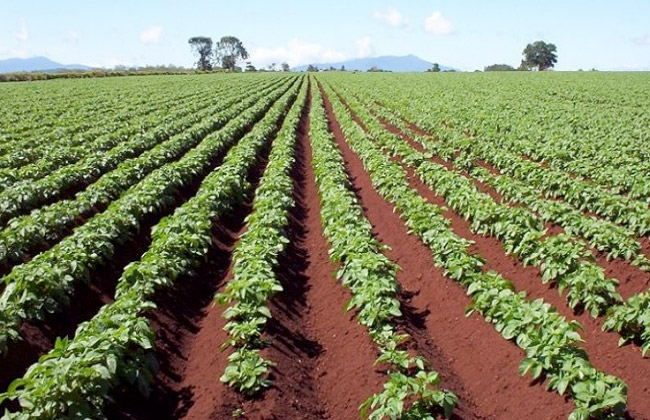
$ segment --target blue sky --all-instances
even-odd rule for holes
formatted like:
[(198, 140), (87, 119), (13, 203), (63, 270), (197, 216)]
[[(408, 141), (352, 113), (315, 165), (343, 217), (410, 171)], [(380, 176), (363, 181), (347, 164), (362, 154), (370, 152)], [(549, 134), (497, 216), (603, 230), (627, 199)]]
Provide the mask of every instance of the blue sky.
[(67, 64), (77, 63), (101, 66), (163, 64), (191, 65), (195, 61), (186, 40), (192, 35), (207, 35), (214, 39), (231, 34), (239, 37), (250, 51), (253, 63), (259, 66), (288, 61), (292, 66), (312, 62), (365, 56), (415, 54), (425, 59), (464, 70), (482, 69), (485, 65), (496, 63), (518, 64), (525, 44), (541, 39), (558, 45), (558, 71), (595, 68), (606, 70), (650, 70), (650, 0), (551, 0), (539, 1), (517, 0), (486, 0), (378, 1), (331, 0), (314, 2), (296, 1), (249, 0), (245, 2), (205, 0), (148, 0), (72, 1), (2, 0), (0, 18), (0, 58), (42, 55)]

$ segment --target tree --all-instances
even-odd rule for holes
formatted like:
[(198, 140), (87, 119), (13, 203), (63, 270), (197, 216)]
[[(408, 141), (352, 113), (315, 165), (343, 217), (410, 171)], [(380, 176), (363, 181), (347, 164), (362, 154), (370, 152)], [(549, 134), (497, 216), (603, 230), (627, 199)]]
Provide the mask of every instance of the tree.
[(311, 64), (309, 64), (307, 70), (309, 72), (317, 72), (319, 71), (317, 67)]
[(522, 61), (522, 67), (524, 66), (530, 68), (534, 68), (540, 71), (543, 71), (554, 67), (554, 66), (557, 61), (557, 49), (555, 45), (551, 43), (546, 43), (543, 41), (538, 41), (527, 45), (523, 52), (524, 58)]
[(281, 65), (281, 68), (283, 72), (287, 72), (290, 71), (290, 67), (288, 63), (287, 62), (283, 62)]
[(492, 65), (486, 66), (484, 69), (485, 72), (498, 71), (515, 71), (515, 68), (509, 65), (505, 64), (494, 64)]
[(188, 42), (190, 45), (193, 52), (198, 55), (198, 59), (196, 65), (199, 70), (212, 70), (212, 64), (213, 50), (212, 52), (213, 42), (210, 37), (198, 36), (189, 38)]
[(256, 70), (255, 65), (254, 67), (250, 61), (248, 61), (246, 62), (246, 66), (245, 68), (246, 72), (255, 72)]
[(345, 65), (342, 65), (340, 69), (340, 71), (345, 72), (346, 70)]
[(433, 65), (430, 71), (433, 72), (439, 72), (441, 71), (440, 67), (438, 63), (433, 63)]
[(216, 43), (215, 52), (216, 63), (224, 69), (233, 71), (238, 61), (249, 59), (249, 55), (242, 42), (237, 38), (233, 36), (224, 36)]

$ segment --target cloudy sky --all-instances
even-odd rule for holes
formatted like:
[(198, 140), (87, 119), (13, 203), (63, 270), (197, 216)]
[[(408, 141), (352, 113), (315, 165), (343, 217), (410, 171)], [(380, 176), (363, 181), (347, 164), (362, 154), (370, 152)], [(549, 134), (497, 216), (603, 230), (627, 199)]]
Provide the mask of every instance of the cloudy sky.
[(297, 1), (249, 0), (245, 2), (213, 0), (132, 0), (88, 1), (2, 0), (0, 18), (0, 58), (41, 55), (66, 64), (77, 63), (98, 66), (164, 64), (190, 65), (195, 61), (186, 42), (189, 37), (196, 35), (210, 36), (214, 39), (231, 34), (239, 37), (250, 51), (253, 64), (260, 66), (286, 61), (293, 65), (379, 55), (398, 55), (415, 54), (427, 60), (466, 70), (482, 69), (485, 65), (496, 63), (518, 65), (525, 43), (540, 39), (557, 44), (559, 59), (557, 69), (650, 70), (650, 0), (644, 0), (484, 0), (383, 1), (330, 0), (317, 2)]

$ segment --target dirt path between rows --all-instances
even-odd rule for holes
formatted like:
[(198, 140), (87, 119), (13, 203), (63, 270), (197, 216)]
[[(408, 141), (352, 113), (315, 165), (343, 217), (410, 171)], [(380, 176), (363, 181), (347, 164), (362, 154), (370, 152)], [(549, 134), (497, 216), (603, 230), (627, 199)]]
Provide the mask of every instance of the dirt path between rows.
[[(525, 354), (512, 343), (502, 338), (491, 325), (478, 315), (465, 318), (465, 309), (471, 302), (462, 286), (447, 278), (434, 265), (430, 251), (415, 235), (410, 235), (398, 215), (393, 212), (393, 206), (386, 202), (372, 187), (371, 181), (360, 160), (347, 145), (343, 134), (334, 118), (330, 102), (326, 101), (328, 116), (332, 122), (331, 128), (344, 155), (347, 168), (362, 199), (367, 216), (372, 223), (378, 237), (393, 249), (387, 255), (402, 267), (398, 277), (403, 290), (402, 299), (406, 304), (405, 326), (411, 332), (418, 350), (430, 359), (434, 368), (442, 375), (442, 386), (455, 392), (460, 400), (457, 415), (461, 418), (487, 418), (510, 419), (516, 418), (545, 419), (566, 418), (572, 409), (572, 405), (557, 394), (545, 391), (543, 385), (530, 383), (529, 378), (521, 378), (516, 371)], [(467, 232), (457, 232), (464, 237), (468, 237)]]
[[(588, 247), (594, 256), (598, 265), (604, 267), (607, 277), (618, 279), (619, 283), (618, 292), (626, 299), (637, 293), (643, 292), (650, 287), (650, 274), (644, 272), (630, 262), (620, 258), (608, 260), (607, 252), (598, 251), (587, 243)], [(492, 187), (478, 180), (465, 171), (457, 169), (448, 161), (444, 160), (437, 156), (430, 158), (434, 163), (439, 164), (451, 171), (463, 176), (472, 181), (478, 190), (491, 196), (496, 202), (508, 205), (512, 207), (524, 207), (522, 204), (508, 201)], [(390, 132), (399, 136), (419, 152), (424, 152), (424, 148), (406, 133), (379, 116), (378, 121)], [(562, 227), (552, 222), (547, 222), (546, 227), (551, 235), (556, 235), (565, 231)], [(478, 164), (496, 176), (500, 176), (501, 172), (481, 159)], [(435, 140), (435, 136), (420, 129), (414, 129), (411, 124), (411, 129), (415, 132)], [(643, 240), (642, 243), (642, 252), (646, 253), (643, 249)], [(584, 214), (588, 217), (593, 215)]]
[(381, 388), (386, 375), (372, 365), (377, 354), (367, 333), (343, 308), (350, 295), (333, 277), (335, 267), (329, 263), (327, 243), (322, 235), (317, 191), (311, 166), (306, 110), (300, 125), (296, 154), (297, 161), (293, 172), (295, 207), (291, 213), (289, 229), (290, 245), (281, 259), (278, 276), (285, 289), (269, 302), (273, 316), (267, 325), (264, 337), (268, 344), (261, 354), (277, 364), (271, 370), (272, 387), (254, 398), (246, 398), (219, 381), (227, 362), (229, 351), (219, 352), (219, 346), (228, 338), (224, 330), (223, 307), (212, 305), (212, 297), (225, 286), (232, 277), (230, 259), (237, 240), (245, 230), (244, 217), (251, 212), (250, 203), (233, 211), (231, 216), (215, 227), (213, 249), (206, 265), (193, 278), (179, 279), (180, 285), (159, 301), (159, 308), (152, 317), (157, 333), (157, 346), (162, 361), (153, 395), (149, 400), (120, 398), (116, 405), (122, 410), (115, 418), (143, 419), (303, 419), (354, 419), (359, 417), (358, 405)]
[(126, 266), (130, 263), (139, 259), (151, 244), (151, 230), (158, 222), (192, 197), (200, 187), (203, 177), (220, 164), (226, 152), (226, 150), (210, 162), (210, 168), (201, 174), (197, 174), (185, 187), (174, 194), (174, 202), (166, 204), (161, 211), (147, 215), (140, 225), (138, 233), (127, 239), (124, 243), (114, 245), (113, 256), (107, 264), (90, 272), (90, 283), (77, 282), (74, 290), (70, 297), (70, 304), (57, 313), (46, 315), (45, 320), (24, 321), (20, 329), (22, 339), (9, 344), (9, 350), (6, 356), (0, 356), (0, 389), (4, 390), (11, 380), (22, 376), (30, 365), (36, 362), (40, 356), (52, 349), (57, 337), (73, 337), (79, 324), (92, 318), (102, 306), (113, 301), (116, 285)]
[[(7, 355), (0, 355), (0, 390), (5, 390), (8, 384), (14, 379), (22, 376), (30, 365), (36, 362), (40, 356), (52, 349), (57, 337), (73, 337), (78, 325), (94, 316), (102, 305), (109, 303), (113, 300), (116, 285), (124, 269), (130, 262), (138, 260), (151, 244), (151, 230), (158, 222), (196, 194), (204, 177), (220, 165), (228, 150), (224, 150), (211, 160), (208, 168), (200, 174), (196, 174), (186, 185), (174, 192), (174, 203), (167, 203), (158, 212), (147, 215), (140, 224), (139, 231), (123, 243), (114, 245), (113, 256), (105, 266), (97, 268), (90, 273), (92, 281), (87, 284), (77, 282), (68, 306), (61, 312), (46, 316), (44, 320), (23, 322), (20, 329), (23, 339), (9, 344)], [(251, 122), (240, 138), (247, 134), (259, 120)]]
[[(476, 242), (475, 249), (487, 259), (487, 267), (503, 274), (505, 278), (512, 281), (517, 290), (525, 290), (531, 299), (543, 298), (547, 302), (553, 305), (562, 315), (580, 322), (583, 327), (581, 335), (586, 342), (581, 345), (587, 352), (595, 367), (624, 380), (629, 385), (629, 412), (634, 418), (641, 419), (650, 418), (650, 387), (645, 380), (650, 374), (650, 365), (641, 357), (639, 348), (632, 344), (619, 349), (618, 345), (619, 334), (602, 332), (603, 317), (595, 319), (585, 313), (576, 314), (569, 308), (565, 298), (559, 295), (557, 289), (543, 284), (540, 271), (535, 267), (524, 267), (516, 258), (507, 256), (501, 242), (496, 239), (472, 234), (469, 229), (469, 223), (449, 209), (444, 215), (452, 220), (452, 226), (457, 233)], [(446, 205), (444, 199), (436, 195), (420, 181), (411, 169), (405, 168), (409, 174), (411, 184), (428, 200), (442, 206)], [(629, 272), (631, 268), (639, 270), (620, 261), (606, 261), (599, 257), (598, 262), (606, 265), (607, 274)], [(556, 225), (550, 225), (552, 229), (562, 229)]]

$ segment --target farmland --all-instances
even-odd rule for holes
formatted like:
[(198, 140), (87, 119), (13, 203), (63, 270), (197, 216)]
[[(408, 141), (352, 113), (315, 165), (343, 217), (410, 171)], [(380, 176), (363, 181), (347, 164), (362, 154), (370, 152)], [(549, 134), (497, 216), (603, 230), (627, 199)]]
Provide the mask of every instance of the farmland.
[(66, 80), (0, 84), (0, 371), (0, 403), (6, 419), (106, 418), (113, 419), (520, 419), (650, 419), (650, 177), (650, 78), (644, 74), (526, 72), (471, 74), (308, 73), (266, 72)]

